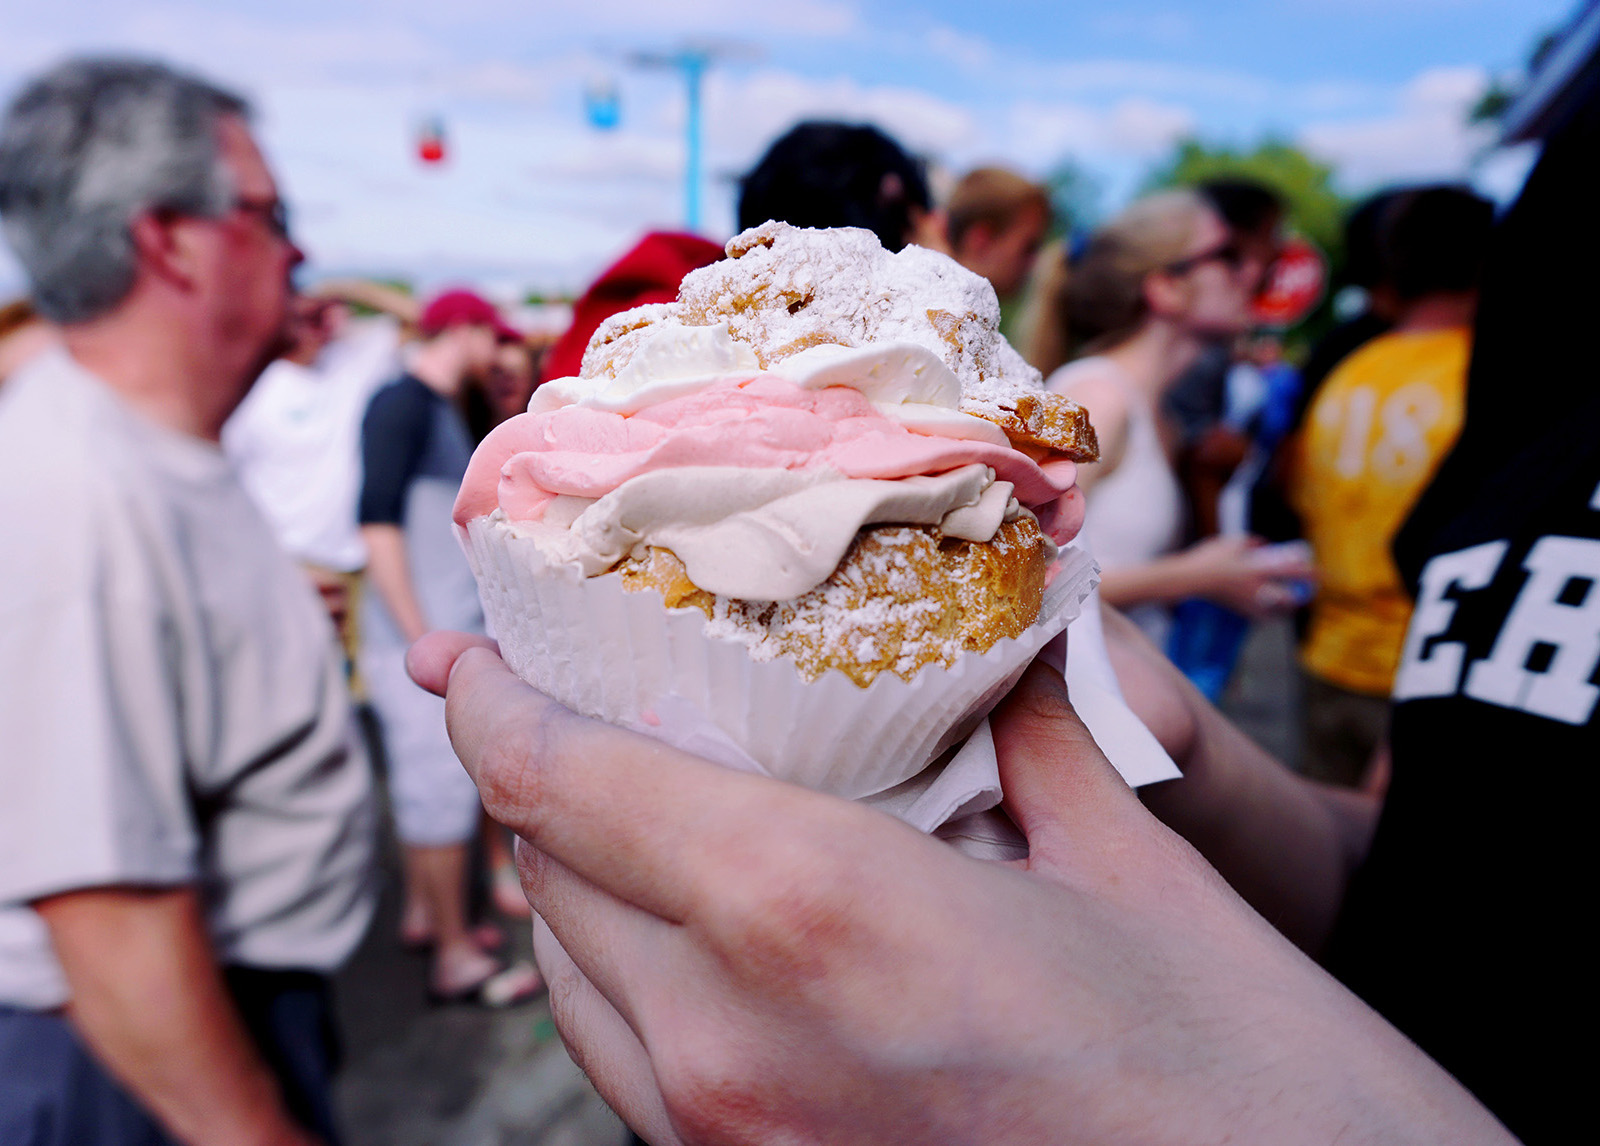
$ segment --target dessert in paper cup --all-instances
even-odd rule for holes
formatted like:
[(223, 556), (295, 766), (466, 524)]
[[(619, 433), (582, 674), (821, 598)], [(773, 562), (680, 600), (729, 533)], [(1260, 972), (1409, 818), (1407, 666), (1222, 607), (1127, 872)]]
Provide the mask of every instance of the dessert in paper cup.
[(1072, 616), (1095, 581), (1093, 562), (1068, 545), (1083, 521), (1074, 463), (1096, 457), (1094, 434), (1080, 406), (1042, 390), (1039, 377), (998, 334), (998, 308), (990, 285), (946, 257), (914, 246), (891, 255), (864, 229), (805, 230), (770, 222), (732, 239), (727, 260), (688, 274), (677, 301), (615, 315), (595, 333), (579, 376), (545, 383), (522, 414), (494, 429), (474, 454), (454, 512), (505, 662), (527, 682), (574, 710), (652, 735), (718, 762), (854, 799), (873, 797), (915, 778), (972, 730)]

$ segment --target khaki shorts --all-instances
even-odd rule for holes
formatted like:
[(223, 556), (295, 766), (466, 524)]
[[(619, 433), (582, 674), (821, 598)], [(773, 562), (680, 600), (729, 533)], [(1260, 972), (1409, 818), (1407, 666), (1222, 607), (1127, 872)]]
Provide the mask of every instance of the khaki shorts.
[(361, 599), (364, 586), (364, 575), (362, 571), (349, 572), (333, 569), (302, 561), (302, 567), (315, 586), (338, 585), (344, 590), (345, 608), (342, 618), (336, 624), (337, 638), (344, 654), (347, 676), (347, 683), (353, 702), (360, 703), (367, 699), (365, 684), (361, 676), (357, 657), (360, 646)]
[(1304, 672), (1305, 724), (1300, 773), (1308, 778), (1345, 787), (1358, 787), (1366, 773), (1376, 750), (1388, 737), (1391, 702), (1388, 697), (1377, 697), (1347, 690)]

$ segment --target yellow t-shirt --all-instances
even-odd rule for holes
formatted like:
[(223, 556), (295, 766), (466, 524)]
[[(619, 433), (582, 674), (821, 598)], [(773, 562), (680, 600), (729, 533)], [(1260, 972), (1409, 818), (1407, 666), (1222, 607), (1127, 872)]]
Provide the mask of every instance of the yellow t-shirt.
[(1307, 413), (1292, 496), (1314, 551), (1320, 580), (1301, 657), (1308, 671), (1335, 685), (1370, 695), (1388, 695), (1412, 608), (1390, 553), (1391, 541), (1458, 435), (1462, 424), (1471, 332), (1464, 327), (1433, 331), (1392, 333), (1375, 339), (1353, 353), (1331, 373)]

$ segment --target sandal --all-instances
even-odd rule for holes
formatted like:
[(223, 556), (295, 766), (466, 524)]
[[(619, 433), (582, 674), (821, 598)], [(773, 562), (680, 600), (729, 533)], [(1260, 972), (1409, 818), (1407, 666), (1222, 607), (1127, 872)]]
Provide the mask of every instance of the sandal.
[(472, 1004), (494, 1009), (506, 1008), (535, 998), (545, 990), (545, 984), (537, 968), (528, 961), (518, 961), (508, 966), (502, 966), (474, 984), (447, 993), (429, 989), (428, 1000), (435, 1005)]
[[(469, 932), (475, 944), (486, 953), (500, 950), (506, 944), (506, 937), (503, 931), (493, 923), (486, 922), (472, 927)], [(399, 935), (399, 943), (404, 950), (414, 953), (426, 953), (434, 946), (435, 936), (431, 929), (419, 929), (402, 926)]]

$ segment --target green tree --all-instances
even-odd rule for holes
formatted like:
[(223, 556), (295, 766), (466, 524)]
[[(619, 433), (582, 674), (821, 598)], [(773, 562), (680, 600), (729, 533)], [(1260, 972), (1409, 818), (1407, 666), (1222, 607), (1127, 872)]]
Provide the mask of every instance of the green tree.
[(1485, 92), (1468, 112), (1468, 123), (1496, 123), (1510, 107), (1521, 90), (1526, 86), (1527, 80), (1541, 69), (1562, 39), (1560, 31), (1547, 31), (1538, 37), (1530, 50), (1526, 66), (1520, 75), (1494, 77)]
[(1062, 159), (1045, 178), (1045, 185), (1048, 190), (1054, 215), (1053, 234), (1060, 235), (1071, 229), (1092, 229), (1102, 221), (1104, 182), (1081, 165), (1070, 159)]
[(1217, 178), (1251, 178), (1275, 190), (1285, 200), (1288, 226), (1316, 243), (1328, 256), (1335, 269), (1342, 263), (1342, 224), (1351, 203), (1333, 187), (1334, 169), (1286, 142), (1268, 139), (1248, 151), (1209, 145), (1193, 138), (1180, 141), (1172, 155), (1153, 170), (1145, 182), (1145, 191), (1191, 186)]

